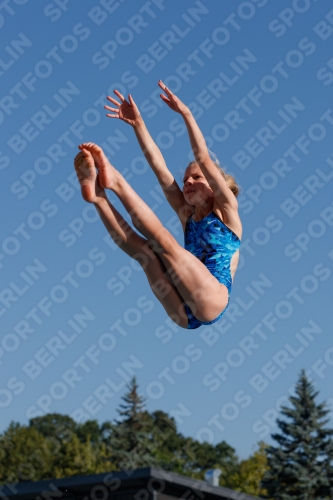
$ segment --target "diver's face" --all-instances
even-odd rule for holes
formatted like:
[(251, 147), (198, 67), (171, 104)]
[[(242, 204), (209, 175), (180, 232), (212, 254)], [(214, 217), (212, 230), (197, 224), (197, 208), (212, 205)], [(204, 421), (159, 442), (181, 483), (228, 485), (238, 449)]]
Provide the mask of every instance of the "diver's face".
[(187, 203), (191, 205), (201, 205), (207, 202), (207, 200), (213, 197), (213, 192), (209, 185), (207, 180), (203, 174), (199, 166), (195, 162), (186, 168), (183, 180), (184, 183), (183, 187), (183, 191), (184, 197)]

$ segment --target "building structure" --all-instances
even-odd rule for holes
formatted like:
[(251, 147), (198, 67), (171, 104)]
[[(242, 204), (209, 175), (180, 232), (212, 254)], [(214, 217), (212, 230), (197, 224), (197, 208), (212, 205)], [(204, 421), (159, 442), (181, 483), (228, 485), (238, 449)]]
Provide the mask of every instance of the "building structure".
[(152, 467), (148, 467), (127, 471), (116, 471), (100, 474), (32, 482), (22, 482), (15, 484), (4, 485), (0, 490), (1, 500), (124, 500), (175, 500), (179, 499), (186, 500), (257, 500), (257, 497), (218, 486), (214, 486), (206, 481), (198, 480)]

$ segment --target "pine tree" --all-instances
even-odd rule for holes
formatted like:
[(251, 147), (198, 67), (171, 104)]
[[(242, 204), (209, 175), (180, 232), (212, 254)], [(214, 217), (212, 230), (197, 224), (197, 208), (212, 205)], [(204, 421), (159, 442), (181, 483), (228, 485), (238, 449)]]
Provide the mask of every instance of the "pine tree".
[(140, 467), (157, 465), (154, 456), (155, 448), (152, 437), (152, 432), (149, 415), (145, 410), (145, 399), (138, 394), (138, 385), (134, 376), (127, 387), (129, 392), (122, 397), (123, 403), (118, 410), (121, 420), (114, 425), (111, 439), (112, 453), (112, 458), (118, 465), (122, 469), (134, 469)]
[(278, 447), (271, 446), (267, 448), (268, 462), (268, 470), (261, 485), (267, 490), (267, 497), (276, 500), (316, 500), (333, 498), (333, 431), (324, 427), (329, 420), (325, 418), (329, 412), (325, 403), (316, 404), (315, 399), (318, 395), (313, 386), (308, 380), (303, 369), (295, 388), (295, 396), (289, 397), (290, 407), (282, 406), (281, 413), (286, 418), (276, 420), (281, 433), (272, 434), (272, 438), (278, 443)]

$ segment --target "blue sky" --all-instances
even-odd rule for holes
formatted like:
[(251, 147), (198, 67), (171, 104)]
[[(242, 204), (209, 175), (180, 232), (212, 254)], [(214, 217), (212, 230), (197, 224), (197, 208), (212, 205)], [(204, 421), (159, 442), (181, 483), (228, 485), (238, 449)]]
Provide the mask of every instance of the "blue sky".
[[(216, 443), (225, 439), (243, 459), (248, 456), (261, 438), (269, 443), (276, 416), (304, 367), (320, 392), (318, 400), (332, 401), (333, 344), (331, 334), (333, 259), (333, 201), (331, 188), (333, 181), (333, 53), (333, 11), (329, 0), (283, 0), (277, 4), (266, 0), (227, 3), (189, 0), (178, 2), (87, 1), (78, 9), (74, 1), (59, 0), (39, 5), (11, 0), (0, 11), (1, 40), (0, 159), (2, 209), (0, 263), (1, 365), (0, 412), (3, 431), (12, 419), (26, 424), (29, 418), (51, 412), (68, 414), (81, 421), (85, 418), (113, 420), (127, 381), (135, 374), (150, 412), (160, 408), (176, 418), (180, 433)], [(132, 95), (178, 182), (191, 156), (190, 145), (179, 115), (174, 115), (159, 99), (158, 79), (162, 79), (192, 109), (211, 149), (228, 171), (234, 174), (242, 188), (239, 206), (244, 228), (241, 258), (228, 311), (217, 325), (187, 332), (172, 325), (134, 262), (112, 245), (93, 208), (83, 202), (72, 170), (78, 142), (93, 141), (103, 146), (115, 167), (120, 170), (181, 244), (184, 236), (172, 210), (160, 194), (156, 179), (143, 159), (132, 129), (124, 123), (105, 118), (105, 97), (116, 89)], [(116, 207), (125, 215), (118, 200), (110, 196)]]

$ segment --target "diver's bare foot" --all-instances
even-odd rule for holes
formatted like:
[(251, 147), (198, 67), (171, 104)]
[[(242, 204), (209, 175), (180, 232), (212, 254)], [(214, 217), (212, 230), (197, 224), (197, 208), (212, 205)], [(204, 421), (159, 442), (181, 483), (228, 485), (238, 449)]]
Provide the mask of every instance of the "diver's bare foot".
[(74, 160), (74, 165), (78, 178), (81, 188), (82, 195), (85, 201), (92, 203), (96, 201), (102, 190), (98, 185), (97, 180), (97, 176), (95, 164), (94, 160), (89, 150), (85, 148), (81, 148), (81, 151), (77, 155)]
[(98, 170), (98, 179), (99, 185), (103, 188), (112, 189), (114, 186), (114, 179), (117, 172), (114, 168), (110, 163), (108, 159), (105, 155), (101, 147), (93, 143), (85, 143), (79, 146), (79, 149), (83, 148), (90, 152), (95, 162), (95, 165)]

